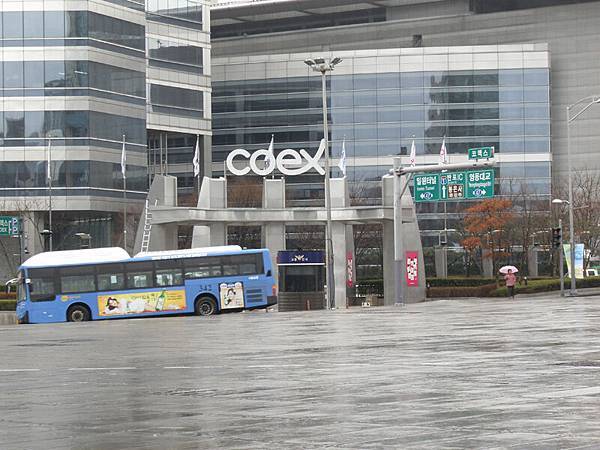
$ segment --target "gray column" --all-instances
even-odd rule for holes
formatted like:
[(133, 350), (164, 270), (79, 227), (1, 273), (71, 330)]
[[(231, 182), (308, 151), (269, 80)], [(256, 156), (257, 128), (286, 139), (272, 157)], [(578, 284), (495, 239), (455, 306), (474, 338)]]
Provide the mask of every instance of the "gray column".
[[(413, 287), (407, 287), (405, 276), (401, 281), (405, 287), (404, 292), (405, 302), (417, 302), (425, 300), (426, 278), (424, 260), (420, 232), (416, 218), (416, 213), (410, 190), (406, 189), (402, 197), (401, 202), (403, 222), (402, 225), (402, 236), (404, 252), (413, 251), (417, 253), (418, 269), (418, 285)], [(393, 236), (394, 224), (392, 224), (391, 232), (388, 224), (384, 222), (384, 303), (391, 306), (395, 301), (394, 268), (394, 250), (392, 245), (387, 243), (393, 243)], [(393, 183), (393, 176), (386, 175), (382, 179), (382, 196), (384, 206), (393, 207), (394, 202)], [(386, 252), (387, 247), (387, 252), (391, 253), (391, 263), (386, 259), (390, 257)], [(404, 255), (403, 256), (403, 264), (406, 263)], [(387, 278), (391, 276), (391, 280)]]
[[(382, 238), (383, 244), (383, 273), (384, 295), (384, 305), (393, 305), (395, 301), (394, 259), (394, 245), (391, 244), (394, 242), (394, 223), (390, 220), (383, 220), (383, 234)], [(393, 186), (393, 176), (384, 176), (382, 179), (382, 203), (384, 207), (393, 208), (394, 203)]]
[[(277, 260), (277, 253), (285, 249), (285, 224), (282, 222), (275, 222), (262, 225), (262, 245), (270, 251), (273, 269), (273, 274), (278, 283), (279, 279)], [(265, 179), (263, 185), (263, 209), (283, 210), (285, 207), (285, 179)]]
[[(226, 179), (222, 178), (216, 179), (204, 177), (202, 183), (197, 206), (198, 208), (215, 209), (226, 209), (226, 204), (227, 184)], [(193, 226), (192, 247), (193, 248), (225, 245), (227, 240), (226, 231), (226, 224), (219, 223), (206, 226)]]
[[(332, 226), (332, 243), (333, 261), (334, 283), (336, 308), (345, 308), (347, 303), (347, 252), (353, 250), (353, 237), (350, 239), (352, 246), (348, 242), (348, 226), (342, 222), (337, 222), (334, 220)], [(331, 206), (333, 211), (338, 208), (346, 208), (350, 206), (350, 202), (348, 186), (346, 178), (334, 178), (330, 179), (331, 195)]]
[(493, 265), (491, 256), (491, 252), (489, 250), (483, 249), (482, 252), (482, 261), (483, 271), (484, 277), (491, 278), (495, 277), (496, 274), (493, 273)]
[(436, 277), (439, 278), (448, 278), (448, 266), (447, 251), (447, 247), (441, 246), (436, 246), (434, 250), (435, 263)]
[(538, 248), (534, 247), (530, 247), (528, 250), (528, 277), (538, 277)]
[[(177, 206), (177, 178), (173, 176), (163, 175), (156, 175), (151, 186), (147, 196), (151, 210), (155, 206)], [(177, 224), (152, 225), (149, 250), (152, 251), (177, 249), (178, 245), (177, 232), (178, 234), (178, 228)], [(144, 226), (145, 212), (143, 209), (142, 211), (136, 234), (134, 249), (134, 254), (140, 252)]]

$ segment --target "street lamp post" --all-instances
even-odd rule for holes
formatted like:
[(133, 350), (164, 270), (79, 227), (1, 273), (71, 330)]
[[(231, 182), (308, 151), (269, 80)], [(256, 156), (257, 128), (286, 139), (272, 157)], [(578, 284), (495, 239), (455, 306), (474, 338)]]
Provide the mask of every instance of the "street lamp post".
[[(569, 216), (570, 238), (570, 252), (571, 276), (570, 295), (577, 295), (576, 287), (575, 266), (575, 251), (574, 226), (573, 203), (572, 170), (571, 151), (570, 124), (583, 114), (590, 107), (595, 104), (600, 103), (600, 96), (589, 96), (579, 100), (572, 104), (566, 107), (567, 129), (567, 151), (568, 173), (568, 194)], [(571, 112), (574, 107), (584, 103), (586, 104), (575, 115), (571, 117)]]
[(322, 58), (308, 59), (304, 61), (313, 71), (321, 73), (322, 83), (323, 128), (325, 143), (325, 195), (326, 217), (326, 240), (325, 244), (326, 258), (326, 302), (328, 308), (335, 308), (335, 288), (333, 260), (332, 237), (331, 203), (330, 186), (330, 163), (328, 129), (328, 116), (326, 82), (326, 73), (334, 70), (334, 67), (343, 60), (337, 57), (330, 60)]

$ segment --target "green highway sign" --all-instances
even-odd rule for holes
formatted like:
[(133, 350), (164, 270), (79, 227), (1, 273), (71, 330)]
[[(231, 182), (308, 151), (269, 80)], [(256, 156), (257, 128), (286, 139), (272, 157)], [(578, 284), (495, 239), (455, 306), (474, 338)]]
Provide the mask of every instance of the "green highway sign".
[(471, 159), (486, 159), (493, 158), (494, 154), (494, 147), (482, 147), (480, 148), (474, 148), (468, 149), (468, 158)]
[(472, 171), (466, 172), (466, 199), (480, 199), (493, 197), (494, 193), (494, 169), (486, 169), (488, 170)]
[(440, 194), (440, 175), (436, 173), (437, 174), (423, 174), (414, 176), (414, 192), (415, 202), (420, 202), (435, 201), (439, 200)]
[(415, 202), (422, 202), (473, 199), (479, 199), (492, 198), (494, 195), (494, 169), (436, 173), (428, 174), (414, 175), (414, 192)]
[(21, 229), (20, 219), (18, 217), (8, 216), (0, 216), (0, 236), (19, 236)]
[(465, 172), (452, 172), (448, 173), (440, 173), (440, 200), (457, 200), (465, 198)]

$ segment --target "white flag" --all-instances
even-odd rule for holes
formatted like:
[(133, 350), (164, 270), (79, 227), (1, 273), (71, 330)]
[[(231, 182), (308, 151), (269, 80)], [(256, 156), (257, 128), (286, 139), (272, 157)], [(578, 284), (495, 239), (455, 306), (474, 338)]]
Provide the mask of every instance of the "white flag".
[(445, 143), (445, 136), (444, 136), (442, 144), (440, 151), (440, 155), (439, 162), (440, 165), (447, 164), (448, 162), (448, 158), (447, 151)]
[(265, 160), (265, 169), (268, 169), (271, 165), (271, 161), (275, 161), (274, 150), (274, 135), (272, 135), (272, 138), (269, 145), (268, 149), (269, 155)]
[(345, 137), (342, 143), (342, 148), (340, 158), (338, 165), (339, 169), (340, 169), (344, 176), (346, 176), (346, 156), (345, 141)]
[(123, 135), (122, 153), (121, 158), (121, 170), (123, 178), (124, 180), (126, 177), (126, 150), (125, 139), (125, 135)]
[(200, 158), (199, 139), (199, 135), (198, 135), (195, 149), (195, 153), (193, 159), (193, 165), (194, 175), (195, 177), (199, 176), (200, 172)]
[(416, 165), (416, 150), (415, 143), (414, 139), (413, 139), (410, 152), (410, 166), (413, 167)]
[(52, 160), (51, 153), (52, 144), (51, 142), (51, 138), (49, 138), (48, 141), (48, 149), (47, 168), (47, 178), (50, 182), (52, 180), (51, 165), (51, 158)]

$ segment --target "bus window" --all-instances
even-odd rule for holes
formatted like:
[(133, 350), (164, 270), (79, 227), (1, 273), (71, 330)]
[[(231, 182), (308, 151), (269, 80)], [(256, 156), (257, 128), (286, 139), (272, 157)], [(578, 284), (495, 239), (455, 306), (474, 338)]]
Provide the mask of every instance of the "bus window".
[(60, 269), (61, 289), (61, 293), (67, 294), (70, 293), (75, 293), (92, 292), (96, 290), (95, 284), (94, 267), (92, 266), (80, 266), (78, 267), (65, 267)]
[(201, 258), (191, 258), (184, 260), (185, 276), (186, 279), (203, 278), (221, 276), (222, 272), (219, 257), (203, 257)]
[(56, 295), (55, 282), (55, 269), (29, 269), (28, 274), (31, 281), (29, 285), (30, 298), (32, 302), (39, 301), (47, 301), (54, 300)]
[(164, 260), (162, 261), (155, 261), (155, 286), (160, 287), (183, 285), (183, 277), (181, 265), (181, 260)]
[(231, 256), (227, 255), (222, 257), (223, 272), (223, 276), (233, 276), (238, 275), (239, 269), (236, 259), (240, 256)]
[(247, 254), (243, 255), (239, 255), (235, 258), (239, 261), (239, 275), (246, 275), (261, 274), (264, 272), (262, 254)]
[(135, 262), (127, 264), (126, 266), (127, 288), (146, 288), (153, 287), (153, 265), (151, 261), (145, 261), (143, 262)]
[(99, 291), (120, 290), (125, 289), (125, 280), (123, 266), (122, 264), (103, 264), (97, 266), (97, 282)]

